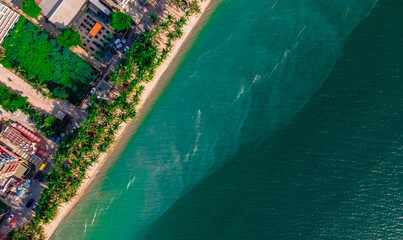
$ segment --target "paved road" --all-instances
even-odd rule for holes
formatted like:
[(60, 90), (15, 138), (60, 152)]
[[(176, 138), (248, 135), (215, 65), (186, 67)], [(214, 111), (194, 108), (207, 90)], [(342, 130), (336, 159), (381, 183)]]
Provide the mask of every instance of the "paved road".
[(72, 117), (73, 124), (80, 124), (85, 118), (88, 114), (84, 110), (75, 106), (67, 101), (62, 101), (58, 99), (50, 99), (43, 97), (41, 93), (32, 88), (33, 87), (18, 76), (9, 70), (5, 68), (0, 65), (0, 83), (4, 84), (17, 93), (22, 96), (27, 97), (30, 104), (40, 111), (47, 114), (56, 115), (60, 111), (66, 113)]
[[(26, 192), (22, 199), (15, 200), (15, 196), (7, 195), (1, 191), (0, 196), (0, 200), (1, 200), (11, 207), (10, 215), (11, 214), (18, 216), (10, 229), (9, 224), (7, 224), (5, 220), (0, 227), (0, 231), (1, 235), (8, 232), (12, 229), (17, 228), (31, 221), (34, 215), (34, 211), (32, 210), (32, 206), (29, 208), (26, 207), (27, 202), (32, 198), (36, 203), (40, 199), (40, 195), (45, 186), (45, 183), (37, 181), (38, 180), (33, 180), (28, 192), (32, 195), (28, 196)], [(9, 216), (7, 215), (5, 219)]]

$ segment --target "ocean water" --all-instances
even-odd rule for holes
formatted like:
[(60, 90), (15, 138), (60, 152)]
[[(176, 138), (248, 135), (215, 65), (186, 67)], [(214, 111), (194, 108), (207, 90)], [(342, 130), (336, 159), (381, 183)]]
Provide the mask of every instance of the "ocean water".
[(259, 1), (227, 0), (216, 3), (213, 12), (184, 57), (164, 90), (123, 150), (110, 166), (104, 168), (79, 203), (57, 229), (51, 239), (138, 239), (142, 240), (267, 239), (403, 239), (403, 166), (403, 0), (265, 0)]

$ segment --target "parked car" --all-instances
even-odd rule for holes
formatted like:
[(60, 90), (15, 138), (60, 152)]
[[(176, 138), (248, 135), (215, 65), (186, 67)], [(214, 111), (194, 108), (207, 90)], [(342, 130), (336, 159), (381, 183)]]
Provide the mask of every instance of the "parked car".
[(34, 201), (34, 199), (31, 199), (27, 202), (26, 207), (29, 208), (33, 205)]
[(130, 49), (129, 46), (126, 46), (123, 51), (124, 54)]
[(94, 87), (90, 90), (90, 94), (94, 94), (96, 92), (96, 88)]
[(10, 228), (12, 225), (15, 221), (17, 217), (18, 216), (16, 216), (12, 214), (11, 213), (9, 217), (8, 217), (5, 225), (8, 225)]
[(8, 225), (9, 224), (15, 216), (14, 214), (10, 214), (7, 219), (6, 221)]
[(45, 175), (43, 174), (39, 177), (38, 181), (41, 182), (43, 182), (45, 179)]
[(32, 208), (33, 211), (36, 211), (38, 207), (39, 203), (38, 205), (38, 202), (35, 202)]
[(41, 171), (43, 171), (46, 167), (48, 163), (46, 162), (42, 163), (42, 164), (39, 169)]
[(43, 172), (41, 171), (37, 171), (39, 172), (35, 175), (34, 179), (36, 180), (40, 178), (43, 174)]
[(59, 137), (53, 137), (51, 138), (50, 138), (53, 142), (58, 143), (60, 142), (61, 138)]

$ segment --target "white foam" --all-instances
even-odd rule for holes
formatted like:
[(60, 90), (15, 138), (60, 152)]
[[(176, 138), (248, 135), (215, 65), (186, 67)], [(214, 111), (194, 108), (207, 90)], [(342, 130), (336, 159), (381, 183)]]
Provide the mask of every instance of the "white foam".
[(245, 90), (244, 84), (243, 86), (242, 84), (240, 91), (239, 91), (235, 100), (236, 101), (244, 94)]
[(184, 159), (183, 162), (188, 162), (190, 156), (189, 152), (188, 155), (187, 153)]
[(127, 182), (126, 190), (128, 190), (132, 183), (135, 181), (136, 177), (135, 176), (130, 180), (129, 180), (128, 184)]
[(257, 74), (256, 74), (252, 82), (251, 87), (257, 82), (261, 79), (261, 75)]
[(91, 226), (93, 226), (95, 219), (97, 215), (98, 209), (96, 210), (91, 223)]
[(195, 128), (198, 129), (200, 128), (201, 115), (202, 113), (200, 109), (198, 109), (196, 118), (195, 123)]
[(199, 139), (201, 135), (201, 133), (197, 133), (197, 137), (195, 143), (193, 147), (193, 151), (192, 155), (195, 155), (198, 150), (198, 145)]
[(107, 206), (104, 212), (106, 213), (109, 209), (110, 205), (111, 206), (115, 199), (115, 196), (111, 198), (111, 200)]
[(84, 225), (84, 235), (86, 233), (87, 227), (87, 218)]

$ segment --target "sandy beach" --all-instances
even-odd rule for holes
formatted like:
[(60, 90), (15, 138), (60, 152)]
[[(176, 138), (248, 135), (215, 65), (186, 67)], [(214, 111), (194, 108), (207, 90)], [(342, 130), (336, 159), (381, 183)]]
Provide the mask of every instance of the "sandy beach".
[[(175, 42), (174, 46), (169, 54), (167, 58), (157, 70), (153, 80), (145, 85), (145, 89), (141, 97), (140, 103), (137, 107), (137, 112), (140, 112), (146, 101), (151, 98), (153, 91), (160, 81), (161, 77), (179, 52), (183, 44), (190, 35), (192, 31), (199, 21), (204, 15), (207, 8), (210, 4), (212, 0), (206, 0), (200, 3), (201, 15), (190, 17), (188, 23), (183, 27), (184, 33), (182, 38)], [(82, 183), (75, 197), (70, 202), (62, 204), (58, 209), (58, 215), (54, 220), (44, 226), (44, 228), (46, 239), (49, 239), (52, 234), (63, 219), (80, 199), (96, 175), (101, 166), (105, 163), (109, 156), (108, 153), (101, 155), (97, 162), (89, 168), (86, 174), (86, 179)], [(108, 152), (112, 152), (112, 149), (118, 145), (121, 140), (123, 134), (127, 129), (128, 124), (122, 124), (120, 129), (116, 137), (116, 141)]]

